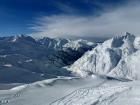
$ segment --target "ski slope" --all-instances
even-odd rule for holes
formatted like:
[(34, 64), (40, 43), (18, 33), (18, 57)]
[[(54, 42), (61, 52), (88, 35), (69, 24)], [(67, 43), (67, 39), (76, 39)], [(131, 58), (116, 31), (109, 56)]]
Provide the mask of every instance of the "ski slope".
[[(97, 77), (80, 78), (62, 77), (58, 77), (60, 78), (50, 79), (46, 80), (37, 82), (30, 84), (23, 85), (13, 88), (9, 90), (0, 90), (0, 105), (118, 105), (117, 102), (120, 105), (139, 105), (135, 103), (138, 103), (140, 99), (140, 94), (139, 89), (140, 83), (138, 82), (124, 82), (113, 80), (107, 80)], [(135, 99), (135, 102), (132, 101), (131, 104), (123, 104), (126, 103), (130, 103), (126, 101), (129, 101), (129, 97), (131, 97), (131, 100)], [(136, 96), (134, 97), (131, 96)]]

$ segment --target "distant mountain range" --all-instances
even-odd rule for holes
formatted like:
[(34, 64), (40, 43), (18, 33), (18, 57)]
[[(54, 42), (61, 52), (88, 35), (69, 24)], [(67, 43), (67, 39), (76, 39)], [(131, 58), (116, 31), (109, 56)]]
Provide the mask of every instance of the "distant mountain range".
[(18, 36), (4, 37), (0, 37), (0, 101), (0, 105), (65, 105), (139, 105), (140, 95), (140, 70), (140, 37), (137, 37), (129, 33), (127, 33), (122, 36), (113, 37), (101, 43), (96, 43), (85, 40), (80, 39), (74, 40), (53, 38), (49, 38), (45, 37), (40, 39), (35, 39), (29, 36), (22, 35)]
[(91, 42), (89, 42), (85, 40), (79, 40), (59, 39), (55, 38), (55, 39), (45, 37), (41, 39), (35, 39), (30, 36), (22, 35), (18, 35), (20, 36), (0, 37), (0, 82), (3, 83), (16, 83), (14, 82), (23, 83), (28, 83), (49, 78), (51, 78), (59, 76), (69, 76), (71, 75), (71, 71), (67, 71), (61, 67), (67, 66), (71, 64), (83, 55), (86, 51), (90, 50), (96, 46), (98, 44)]
[(39, 39), (34, 39), (33, 37), (24, 35), (5, 37), (0, 37), (0, 83), (28, 83), (55, 77), (62, 76), (75, 76), (86, 77), (90, 75), (96, 75), (123, 80), (131, 80), (140, 79), (140, 75), (139, 71), (140, 65), (139, 61), (140, 57), (140, 37), (135, 37), (133, 34), (127, 33), (123, 36), (119, 36), (107, 40), (102, 43), (96, 43), (85, 40), (80, 39), (76, 40), (65, 39), (55, 38), (50, 38), (46, 37)]

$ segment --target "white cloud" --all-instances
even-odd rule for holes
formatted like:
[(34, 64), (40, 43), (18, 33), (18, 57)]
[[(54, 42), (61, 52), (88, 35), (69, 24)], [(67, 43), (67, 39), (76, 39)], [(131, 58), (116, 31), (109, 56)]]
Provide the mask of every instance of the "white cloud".
[(110, 37), (110, 36), (118, 34), (119, 35), (127, 31), (137, 35), (140, 35), (140, 5), (138, 4), (129, 4), (114, 10), (104, 13), (96, 18), (94, 15), (88, 16), (72, 16), (66, 15), (60, 14), (62, 15), (44, 16), (37, 19), (35, 25), (31, 27), (30, 28), (36, 31), (36, 35), (48, 36), (51, 37), (65, 37), (69, 36), (82, 37), (90, 36), (97, 37)]

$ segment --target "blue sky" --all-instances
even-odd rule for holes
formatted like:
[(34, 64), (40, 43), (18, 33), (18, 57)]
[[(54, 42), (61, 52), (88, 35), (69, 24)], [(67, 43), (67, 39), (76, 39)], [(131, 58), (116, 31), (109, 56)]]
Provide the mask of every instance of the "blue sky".
[[(110, 31), (109, 29), (111, 26), (109, 27), (110, 23), (113, 26), (115, 20), (114, 18), (112, 19), (113, 16), (119, 14), (120, 17), (117, 21), (122, 20), (122, 17), (125, 21), (125, 18), (120, 16), (124, 12), (124, 15), (128, 15), (125, 13), (128, 12), (129, 14), (129, 9), (134, 7), (134, 11), (139, 10), (138, 0), (0, 0), (0, 36), (14, 35), (21, 34), (29, 34), (47, 36), (52, 37), (75, 36), (77, 37), (82, 36), (82, 37), (86, 35), (89, 36), (99, 36), (104, 37), (107, 33), (109, 37), (110, 36), (115, 33), (120, 34), (117, 32), (129, 31), (129, 28), (122, 30), (115, 30)], [(130, 24), (128, 20), (124, 25)], [(106, 23), (108, 28), (105, 27)], [(121, 13), (120, 14), (121, 9), (123, 12)], [(118, 26), (117, 26), (113, 28), (119, 27), (119, 24)], [(104, 33), (101, 33), (102, 29)], [(130, 13), (133, 14), (133, 11)], [(139, 31), (135, 33), (139, 33)], [(137, 14), (136, 12), (134, 15)], [(101, 27), (101, 30), (100, 29), (99, 27)], [(131, 20), (133, 20), (132, 17)]]

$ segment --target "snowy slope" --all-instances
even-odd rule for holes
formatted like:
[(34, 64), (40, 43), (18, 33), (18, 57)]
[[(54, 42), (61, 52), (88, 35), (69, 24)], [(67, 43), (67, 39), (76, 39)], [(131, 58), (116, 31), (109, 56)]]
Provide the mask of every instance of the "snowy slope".
[(119, 79), (123, 78), (122, 79), (124, 78), (126, 79), (133, 80), (140, 79), (140, 61), (139, 63), (140, 57), (140, 50), (138, 50), (138, 51), (129, 56), (122, 59), (120, 61), (116, 67), (112, 70), (111, 71), (108, 75), (108, 76), (116, 78), (121, 78)]
[[(139, 46), (139, 38), (137, 38), (133, 35), (129, 33), (126, 33), (126, 35), (120, 37), (116, 37), (108, 40), (101, 44), (96, 47), (91, 51), (86, 52), (84, 55), (68, 68), (68, 70), (70, 70), (74, 72), (83, 77), (93, 74), (103, 75), (107, 75), (109, 73), (117, 66), (118, 66), (122, 59), (124, 59), (130, 56), (138, 50)], [(119, 70), (123, 72), (123, 73), (127, 70), (123, 71), (123, 70), (128, 68), (127, 67), (125, 68), (121, 67), (123, 68)], [(126, 79), (129, 79), (125, 77), (123, 77)], [(133, 72), (133, 68), (131, 71)], [(136, 61), (137, 63), (139, 62), (137, 61)], [(128, 74), (123, 74), (126, 75)], [(135, 59), (134, 57), (133, 59)], [(128, 69), (127, 71), (129, 71)], [(113, 77), (112, 75), (111, 77)], [(116, 70), (117, 72), (117, 69)], [(138, 69), (137, 70), (138, 72)], [(119, 73), (118, 74), (119, 76)]]
[[(97, 79), (89, 78), (84, 79), (72, 78), (68, 78), (63, 77), (63, 78), (54, 79), (44, 80), (46, 81), (41, 81), (36, 83), (24, 85), (22, 86), (16, 87), (10, 90), (0, 90), (0, 105), (35, 105), (49, 105), (53, 102), (62, 97), (65, 96), (70, 93), (74, 91), (80, 89), (78, 88), (91, 87), (89, 86), (93, 87), (98, 85), (104, 83), (104, 81), (103, 79), (95, 78)], [(93, 82), (94, 80), (94, 84)]]
[[(63, 77), (59, 77), (61, 78), (50, 79), (33, 83), (34, 84), (29, 84), (16, 87), (9, 90), (0, 90), (0, 104), (3, 105), (53, 105), (139, 105), (140, 95), (140, 90), (139, 92), (140, 85), (140, 81), (128, 82), (123, 82), (112, 80), (109, 81), (107, 80), (96, 77), (94, 78), (90, 77), (86, 78), (77, 78)], [(130, 103), (129, 99), (130, 100), (132, 101)]]

